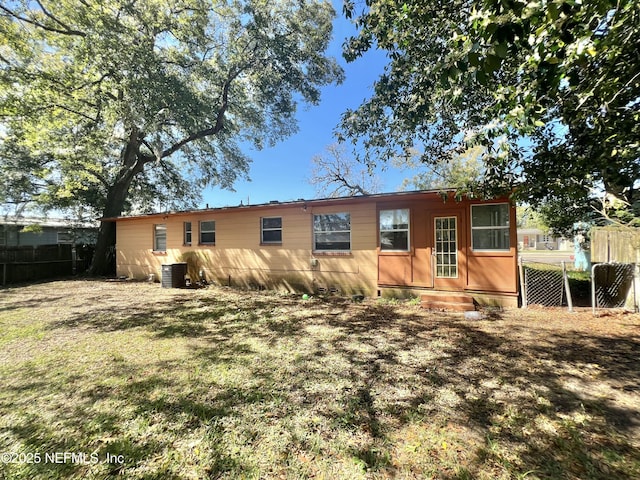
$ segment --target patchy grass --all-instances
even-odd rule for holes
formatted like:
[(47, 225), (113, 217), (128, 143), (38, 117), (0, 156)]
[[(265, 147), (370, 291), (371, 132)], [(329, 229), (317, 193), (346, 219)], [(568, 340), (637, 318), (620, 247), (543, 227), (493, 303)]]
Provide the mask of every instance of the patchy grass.
[(640, 477), (640, 315), (617, 314), (593, 319), (587, 311), (572, 315), (558, 309), (494, 312), (485, 320), (467, 321), (460, 314), (428, 313), (407, 302), (353, 302), (337, 298), (302, 300), (298, 297), (224, 289), (174, 290), (151, 284), (69, 280), (0, 290), (0, 479), (112, 478), (151, 479), (246, 478), (297, 478), (580, 479), (627, 479)]

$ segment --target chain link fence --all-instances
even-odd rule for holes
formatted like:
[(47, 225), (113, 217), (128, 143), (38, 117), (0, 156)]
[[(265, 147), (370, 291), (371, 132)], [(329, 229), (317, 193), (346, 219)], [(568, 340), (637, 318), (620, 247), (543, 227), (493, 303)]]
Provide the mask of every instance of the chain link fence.
[(567, 274), (564, 264), (535, 262), (525, 260), (520, 257), (519, 262), (522, 297), (522, 306), (525, 308), (530, 305), (538, 305), (552, 307), (562, 306), (566, 303), (572, 311), (572, 305)]
[(629, 305), (631, 298), (633, 303), (632, 306), (633, 310), (637, 310), (636, 275), (636, 264), (630, 263), (599, 263), (592, 266), (592, 302), (593, 314), (596, 315), (598, 308), (622, 308)]
[[(588, 283), (584, 281), (577, 282), (573, 279), (573, 286), (588, 285), (586, 293), (581, 291), (585, 288), (579, 288), (578, 297), (579, 304), (588, 298), (585, 294), (591, 294), (591, 305), (595, 316), (598, 309), (617, 308), (625, 308), (638, 311), (638, 291), (640, 280), (638, 273), (638, 264), (632, 263), (598, 263), (593, 265)], [(569, 278), (565, 263), (547, 263), (526, 260), (521, 257), (519, 261), (520, 282), (522, 303), (522, 307), (526, 308), (531, 305), (538, 305), (548, 307), (559, 307), (567, 305), (570, 311), (574, 310)]]

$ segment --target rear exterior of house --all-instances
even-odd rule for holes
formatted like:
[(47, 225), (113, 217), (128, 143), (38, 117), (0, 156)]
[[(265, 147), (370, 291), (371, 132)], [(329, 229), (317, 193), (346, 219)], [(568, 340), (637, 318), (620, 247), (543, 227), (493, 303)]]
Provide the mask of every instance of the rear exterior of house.
[(151, 274), (160, 280), (163, 264), (188, 262), (188, 275), (194, 280), (202, 276), (209, 282), (252, 288), (279, 288), (301, 292), (336, 291), (346, 294), (359, 293), (367, 296), (419, 294), (430, 291), (466, 292), (481, 304), (517, 305), (517, 246), (515, 209), (506, 198), (492, 201), (455, 200), (451, 192), (424, 191), (266, 204), (117, 218), (117, 275), (144, 280)]

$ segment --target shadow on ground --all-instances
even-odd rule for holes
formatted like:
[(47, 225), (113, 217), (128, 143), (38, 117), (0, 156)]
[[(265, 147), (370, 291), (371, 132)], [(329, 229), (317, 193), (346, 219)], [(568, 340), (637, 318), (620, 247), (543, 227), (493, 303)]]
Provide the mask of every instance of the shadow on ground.
[[(194, 292), (154, 291), (147, 285), (129, 287), (133, 292), (106, 285), (89, 285), (64, 312), (56, 308), (57, 300), (45, 291), (40, 298), (59, 313), (48, 322), (40, 356), (7, 364), (1, 371), (7, 380), (0, 394), (0, 439), (4, 450), (28, 452), (96, 452), (101, 460), (112, 454), (124, 455), (125, 463), (3, 464), (0, 471), (8, 478), (58, 478), (123, 475), (129, 478), (401, 478), (538, 478), (625, 479), (640, 476), (639, 355), (638, 318), (631, 318), (630, 335), (595, 333), (585, 328), (556, 328), (531, 322), (521, 312), (496, 314), (484, 321), (466, 321), (460, 315), (423, 312), (415, 307), (372, 302), (357, 304), (333, 296), (302, 301), (299, 296), (211, 289)], [(58, 348), (51, 338), (58, 336), (77, 339)], [(9, 344), (2, 358), (10, 359), (20, 344)], [(2, 308), (14, 309), (14, 302), (5, 300)]]

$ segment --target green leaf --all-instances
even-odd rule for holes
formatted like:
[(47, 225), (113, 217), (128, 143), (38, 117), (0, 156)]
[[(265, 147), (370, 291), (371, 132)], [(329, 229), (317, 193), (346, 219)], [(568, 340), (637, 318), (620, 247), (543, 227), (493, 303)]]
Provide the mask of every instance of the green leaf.
[(475, 71), (475, 76), (477, 81), (482, 85), (486, 85), (488, 80), (488, 78), (484, 70), (480, 69), (479, 69)]
[(488, 54), (485, 60), (485, 64), (484, 68), (487, 73), (491, 73), (494, 72), (499, 69), (501, 64), (501, 60), (498, 56), (490, 54)]
[(480, 65), (481, 61), (481, 55), (478, 53), (473, 52), (468, 54), (468, 59), (469, 63), (471, 66), (476, 67)]
[(508, 47), (506, 43), (500, 43), (496, 45), (495, 44), (494, 50), (497, 56), (501, 58), (507, 58), (508, 54)]

